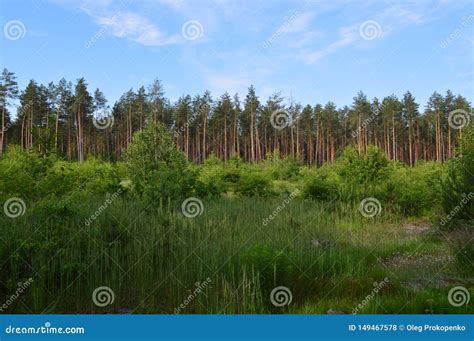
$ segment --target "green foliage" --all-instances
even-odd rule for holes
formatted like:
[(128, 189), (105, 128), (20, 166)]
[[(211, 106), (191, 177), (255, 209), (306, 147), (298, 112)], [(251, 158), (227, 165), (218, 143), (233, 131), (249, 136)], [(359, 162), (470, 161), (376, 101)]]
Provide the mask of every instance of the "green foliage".
[(286, 251), (275, 249), (271, 244), (258, 244), (245, 251), (241, 258), (244, 265), (257, 272), (259, 277), (259, 282), (263, 290), (268, 291), (278, 285), (288, 284), (293, 271), (293, 267), (291, 262), (292, 254)]
[(316, 176), (309, 179), (305, 184), (303, 191), (303, 197), (312, 199), (317, 200), (325, 201), (335, 197), (335, 189), (324, 177)]
[(343, 149), (342, 157), (338, 160), (340, 163), (340, 175), (348, 181), (352, 181), (359, 184), (375, 183), (382, 180), (387, 175), (389, 162), (385, 154), (377, 146), (368, 146), (366, 153), (359, 154), (355, 148), (350, 146)]
[(151, 123), (146, 128), (134, 134), (133, 140), (127, 151), (127, 162), (129, 170), (129, 176), (132, 181), (134, 192), (140, 196), (151, 202), (162, 199), (178, 200), (191, 194), (195, 181), (195, 175), (188, 166), (184, 154), (177, 150), (171, 136), (161, 124)]
[(440, 179), (445, 178), (445, 167), (441, 164), (434, 162), (419, 162), (416, 167), (409, 167), (405, 165), (396, 165), (392, 170), (390, 178), (388, 180), (387, 191), (389, 191), (387, 196), (394, 204), (398, 204), (405, 215), (418, 215), (429, 212), (440, 205), (441, 184)]
[(459, 227), (448, 237), (450, 246), (454, 255), (455, 255), (456, 261), (460, 269), (465, 269), (468, 273), (472, 274), (474, 270), (474, 245), (473, 241), (474, 237), (474, 230), (471, 225), (471, 228), (467, 227), (463, 228)]
[(49, 196), (63, 196), (80, 191), (91, 194), (96, 193), (100, 194), (115, 191), (119, 188), (120, 179), (116, 168), (113, 164), (90, 158), (83, 163), (71, 162), (56, 160), (53, 155), (47, 156), (32, 152), (26, 152), (18, 146), (10, 146), (5, 155), (0, 161), (0, 196), (5, 198), (15, 196), (23, 198), (41, 198)]
[(234, 192), (240, 195), (245, 196), (255, 196), (264, 197), (272, 195), (270, 180), (266, 175), (260, 172), (247, 169), (241, 175), (238, 181), (235, 185)]
[(232, 165), (225, 167), (222, 161), (217, 158), (214, 154), (210, 154), (199, 169), (199, 175), (198, 192), (200, 196), (204, 196), (208, 195), (213, 196), (218, 196), (223, 193), (225, 193), (229, 190), (234, 178), (238, 179), (240, 175), (238, 168)]
[(286, 180), (295, 179), (299, 175), (300, 169), (300, 164), (297, 159), (290, 157), (281, 158), (279, 151), (275, 151), (268, 154), (266, 160), (263, 161), (261, 167), (263, 167), (264, 171), (270, 174), (271, 178), (274, 180)]
[(474, 215), (474, 122), (471, 122), (469, 126), (463, 131), (456, 157), (450, 162), (449, 167), (448, 177), (443, 183), (443, 206), (445, 214), (450, 217), (446, 225), (448, 227), (454, 227), (460, 221), (468, 221), (473, 227)]
[(58, 161), (48, 169), (45, 175), (40, 181), (38, 185), (42, 194), (47, 195), (51, 194), (58, 195), (64, 195), (76, 191), (84, 191), (88, 193), (106, 193), (116, 191), (119, 187), (120, 179), (118, 175), (116, 167), (112, 164), (95, 159), (89, 158), (86, 162), (80, 163), (62, 161)]
[[(47, 171), (53, 164), (55, 160), (54, 156), (49, 156), (41, 155), (32, 151), (27, 153), (18, 146), (10, 145), (4, 156), (0, 161), (0, 197), (16, 196), (25, 197), (37, 196), (42, 194), (42, 190), (39, 182)], [(60, 186), (60, 183), (56, 183), (55, 186)]]

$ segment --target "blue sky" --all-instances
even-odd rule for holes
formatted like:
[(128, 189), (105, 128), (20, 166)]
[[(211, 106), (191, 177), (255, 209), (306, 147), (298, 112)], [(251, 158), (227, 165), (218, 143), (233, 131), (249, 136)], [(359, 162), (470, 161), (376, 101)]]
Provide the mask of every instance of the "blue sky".
[(432, 91), (444, 92), (449, 88), (474, 102), (473, 71), (474, 49), (474, 2), (459, 0), (428, 1), (285, 1), (202, 0), (198, 1), (164, 0), (124, 1), (112, 0), (2, 0), (0, 18), (3, 29), (1, 40), (0, 65), (16, 73), (22, 89), (31, 77), (39, 82), (57, 81), (62, 77), (72, 81), (85, 76), (91, 91), (97, 87), (103, 91), (111, 104), (126, 90), (151, 83), (154, 78), (162, 80), (168, 98), (175, 100), (182, 94), (197, 94), (209, 89), (215, 98), (226, 91), (245, 97), (247, 86), (253, 83), (262, 102), (277, 90), (288, 100), (312, 104), (333, 101), (339, 106), (351, 103), (354, 95), (361, 89), (371, 98), (393, 94), (400, 96), (409, 89), (423, 106)]

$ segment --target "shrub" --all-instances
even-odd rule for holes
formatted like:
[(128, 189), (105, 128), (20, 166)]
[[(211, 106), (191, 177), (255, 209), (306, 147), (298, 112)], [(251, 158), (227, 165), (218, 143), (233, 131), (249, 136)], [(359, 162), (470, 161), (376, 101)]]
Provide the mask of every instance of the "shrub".
[(387, 174), (389, 161), (383, 152), (377, 146), (368, 146), (366, 154), (359, 154), (353, 146), (349, 146), (344, 149), (342, 155), (339, 159), (340, 166), (339, 171), (341, 176), (346, 180), (360, 184), (364, 184), (375, 183), (384, 179)]
[(187, 166), (187, 162), (183, 153), (177, 150), (171, 136), (161, 124), (151, 123), (146, 128), (134, 134), (133, 140), (127, 151), (127, 161), (130, 178), (133, 184), (133, 191), (140, 196), (144, 197), (148, 201), (155, 202), (160, 199), (170, 200), (179, 200), (192, 194), (196, 174)]
[(457, 151), (456, 156), (449, 164), (448, 176), (443, 183), (443, 198), (442, 202), (445, 214), (450, 216), (448, 225), (453, 227), (457, 225), (457, 221), (466, 221), (472, 223), (474, 219), (474, 128), (474, 122), (471, 122), (469, 126), (463, 131), (463, 135), (460, 141), (460, 145)]
[[(212, 154), (204, 161), (203, 165), (199, 167), (198, 186), (198, 191), (201, 196), (217, 196), (228, 191), (229, 189), (229, 182), (233, 182), (227, 177), (228, 173), (233, 171), (236, 167), (228, 166), (230, 167), (225, 167), (222, 161), (218, 159), (215, 155)], [(237, 171), (236, 174), (238, 180), (239, 174)]]
[(303, 191), (303, 198), (309, 198), (315, 200), (325, 201), (331, 199), (329, 198), (334, 198), (334, 189), (328, 181), (323, 178), (317, 176), (308, 180), (305, 185)]
[(278, 151), (268, 154), (266, 160), (264, 160), (260, 166), (270, 175), (273, 180), (286, 180), (295, 179), (299, 175), (300, 169), (300, 165), (299, 161), (295, 158), (289, 156), (282, 159)]
[[(23, 151), (20, 146), (10, 145), (0, 162), (0, 197), (18, 196), (23, 197), (30, 197), (38, 194), (37, 182), (54, 162), (54, 156), (42, 156), (32, 151)], [(61, 185), (56, 183), (56, 186)]]
[(398, 165), (393, 168), (390, 179), (388, 179), (387, 190), (388, 194), (387, 199), (400, 206), (403, 213), (409, 215), (420, 215), (431, 210), (435, 207), (439, 207), (441, 189), (439, 179), (443, 178), (445, 173), (445, 168), (442, 164), (434, 162), (420, 162), (414, 167), (409, 167), (405, 165)]
[(120, 179), (116, 167), (112, 164), (92, 158), (88, 158), (85, 162), (81, 163), (61, 161), (57, 161), (52, 167), (50, 167), (44, 176), (39, 182), (38, 186), (42, 196), (51, 194), (60, 195), (64, 195), (74, 191), (84, 191), (88, 193), (99, 193), (101, 194), (116, 191), (119, 187)]
[(272, 195), (271, 186), (270, 180), (263, 174), (257, 171), (246, 170), (248, 171), (243, 172), (239, 180), (235, 185), (234, 189), (235, 193), (245, 196), (255, 196), (264, 197)]

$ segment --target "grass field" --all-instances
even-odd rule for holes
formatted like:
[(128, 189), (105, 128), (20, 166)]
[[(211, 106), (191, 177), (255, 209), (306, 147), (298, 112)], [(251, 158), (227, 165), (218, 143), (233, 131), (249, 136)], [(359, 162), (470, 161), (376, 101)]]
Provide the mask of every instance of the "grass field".
[(126, 162), (112, 163), (93, 158), (78, 164), (12, 147), (0, 161), (0, 193), (4, 214), (0, 215), (0, 308), (2, 312), (23, 313), (335, 313), (473, 313), (474, 303), (470, 299), (474, 286), (474, 156), (474, 128), (466, 137), (458, 156), (448, 163), (420, 162), (414, 167), (388, 160), (380, 149), (371, 146), (364, 154), (349, 146), (335, 161), (319, 167), (305, 166), (296, 159), (273, 156), (263, 162), (249, 165), (236, 157), (225, 163), (212, 155), (202, 164), (190, 164), (158, 125), (152, 125), (136, 135)]
[[(385, 206), (376, 217), (366, 217), (361, 214), (357, 203), (326, 203), (295, 199), (222, 198), (215, 200), (204, 200), (190, 218), (179, 209), (169, 209), (164, 205), (143, 205), (119, 196), (96, 196), (77, 193), (54, 204), (39, 204), (17, 219), (2, 218), (2, 280), (8, 277), (8, 282), (2, 284), (2, 294), (14, 292), (19, 283), (31, 277), (33, 282), (9, 308), (8, 312), (23, 313), (348, 313), (470, 313), (474, 311), (472, 304), (456, 307), (448, 303), (448, 290), (455, 285), (473, 288), (474, 276), (458, 265), (446, 234), (436, 233), (428, 220), (409, 221)], [(112, 291), (103, 293), (104, 307), (92, 299), (94, 289), (107, 286)], [(99, 213), (107, 198), (113, 199), (106, 209)], [(265, 219), (273, 213), (275, 218), (265, 224)], [(48, 210), (49, 219), (44, 219), (43, 211)], [(96, 211), (95, 219), (89, 218)]]

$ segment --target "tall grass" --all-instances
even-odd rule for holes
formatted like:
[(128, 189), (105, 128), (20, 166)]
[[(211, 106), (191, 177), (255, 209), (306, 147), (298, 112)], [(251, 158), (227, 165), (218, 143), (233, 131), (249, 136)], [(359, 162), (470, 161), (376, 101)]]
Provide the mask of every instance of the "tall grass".
[[(333, 310), (349, 313), (373, 288), (373, 283), (388, 277), (391, 282), (360, 312), (379, 313), (420, 313), (433, 312), (467, 313), (473, 311), (472, 305), (459, 308), (447, 304), (447, 289), (435, 281), (427, 284), (417, 293), (404, 284), (410, 269), (396, 269), (385, 264), (387, 259), (398, 252), (425, 250), (436, 253), (450, 252), (441, 238), (405, 235), (400, 229), (401, 217), (396, 211), (384, 210), (375, 218), (365, 218), (359, 213), (357, 203), (317, 202), (294, 199), (266, 226), (262, 222), (281, 203), (281, 199), (236, 198), (204, 201), (204, 213), (194, 218), (186, 218), (178, 208), (165, 203), (145, 205), (123, 194), (87, 225), (86, 220), (104, 203), (106, 196), (76, 193), (65, 199), (47, 199), (31, 205), (24, 216), (14, 219), (2, 216), (0, 220), (0, 297), (5, 299), (14, 292), (18, 283), (32, 276), (34, 283), (9, 306), (7, 312), (22, 313), (173, 313), (177, 307), (187, 302), (181, 313), (321, 313)], [(289, 307), (275, 307), (268, 296), (275, 286), (285, 286), (291, 290), (293, 299)], [(101, 286), (109, 286), (116, 296), (112, 305), (97, 307), (91, 298), (93, 290)], [(440, 266), (425, 275), (444, 275), (464, 281), (450, 263), (444, 263)], [(211, 282), (194, 296), (195, 289), (208, 278)]]

